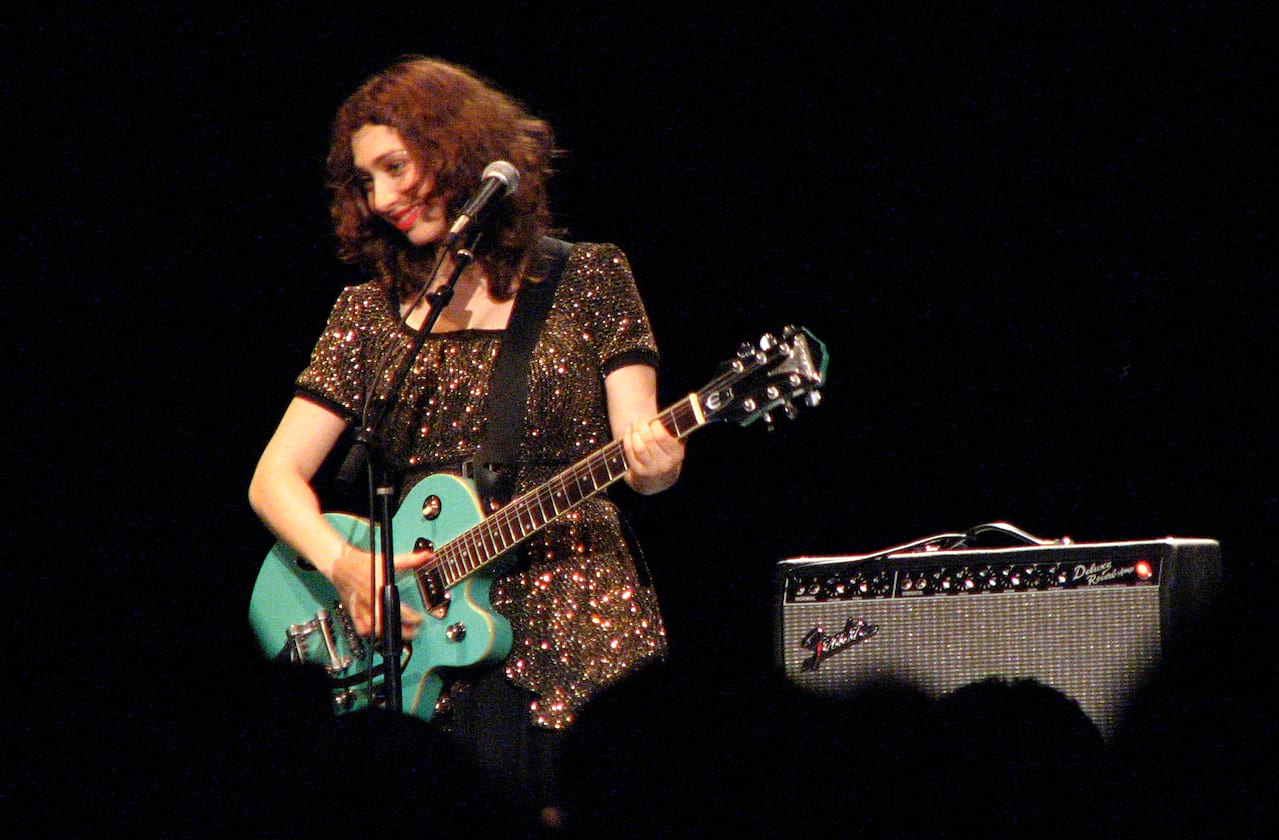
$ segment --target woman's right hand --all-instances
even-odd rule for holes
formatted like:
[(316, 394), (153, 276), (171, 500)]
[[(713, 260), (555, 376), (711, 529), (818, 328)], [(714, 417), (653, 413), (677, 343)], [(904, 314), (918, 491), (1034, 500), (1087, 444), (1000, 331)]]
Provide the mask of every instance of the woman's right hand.
[[(380, 635), (382, 629), (381, 606), (378, 600), (383, 578), (381, 563), (377, 563), (377, 573), (373, 592), (370, 591), (370, 551), (346, 544), (328, 573), (330, 579), (352, 619), (357, 633), (363, 636)], [(435, 556), (429, 549), (396, 557), (394, 567), (397, 572), (421, 567)], [(424, 616), (401, 603), (401, 631), (403, 640), (412, 640)]]
[[(370, 551), (350, 545), (324, 518), (310, 481), (346, 428), (346, 421), (331, 410), (299, 397), (293, 399), (262, 455), (250, 486), (249, 497), (253, 508), (278, 538), (315, 566), (334, 585), (359, 634), (369, 636), (381, 632), (380, 605), (373, 604), (377, 596), (370, 593)], [(394, 568), (404, 570), (420, 567), (435, 555), (429, 550), (397, 556)], [(401, 607), (402, 637), (411, 639), (424, 618), (411, 608)], [(380, 590), (382, 568), (379, 561), (374, 589)]]

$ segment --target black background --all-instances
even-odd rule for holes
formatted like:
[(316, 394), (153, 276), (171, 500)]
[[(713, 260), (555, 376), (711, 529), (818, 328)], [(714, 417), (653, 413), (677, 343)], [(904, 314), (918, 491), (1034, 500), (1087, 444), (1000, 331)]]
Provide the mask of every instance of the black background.
[[(334, 259), (322, 170), (331, 114), (355, 85), (403, 53), (434, 54), (472, 67), (551, 121), (566, 152), (551, 188), (557, 219), (576, 240), (617, 242), (629, 255), (661, 344), (663, 404), (704, 384), (739, 343), (792, 322), (811, 328), (832, 355), (823, 405), (776, 429), (715, 427), (692, 438), (684, 478), (670, 493), (643, 500), (624, 494), (652, 565), (670, 629), (676, 705), (706, 684), (727, 695), (749, 693), (772, 663), (770, 597), (775, 562), (791, 555), (865, 553), (930, 534), (1003, 519), (1041, 536), (1088, 541), (1193, 536), (1222, 541), (1234, 639), (1257, 640), (1262, 673), (1273, 669), (1265, 612), (1275, 509), (1273, 383), (1274, 134), (1269, 22), (1249, 4), (1130, 3), (1038, 9), (1024, 4), (913, 2), (713, 12), (660, 4), (625, 12), (540, 4), (465, 9), (360, 5), (321, 15), (302, 2), (252, 11), (151, 9), (116, 15), (60, 5), (20, 26), (7, 86), (17, 264), (10, 274), (12, 454), (22, 599), (9, 612), (36, 665), (61, 665), (53, 694), (69, 708), (36, 712), (81, 747), (143, 743), (158, 709), (196, 708), (212, 717), (234, 706), (248, 671), (242, 627), (254, 576), (271, 540), (245, 503), (246, 483), (338, 291), (355, 278)], [(41, 697), (48, 682), (27, 679), (22, 695)]]

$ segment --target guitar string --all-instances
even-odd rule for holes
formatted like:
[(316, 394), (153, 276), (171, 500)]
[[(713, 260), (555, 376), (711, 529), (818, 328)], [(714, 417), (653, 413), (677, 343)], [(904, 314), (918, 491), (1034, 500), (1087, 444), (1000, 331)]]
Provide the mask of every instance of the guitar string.
[[(481, 568), (624, 476), (630, 469), (622, 457), (623, 469), (614, 477), (608, 463), (609, 457), (619, 455), (623, 449), (619, 441), (614, 440), (536, 488), (522, 495), (477, 524), (451, 539), (438, 549), (435, 560), (414, 571), (414, 577), (420, 578), (433, 572), (440, 572), (441, 581), (448, 587)], [(692, 414), (692, 400), (694, 395), (705, 406), (705, 395), (721, 390), (727, 382), (744, 379), (758, 372), (770, 359), (759, 361), (755, 369), (738, 371), (728, 368), (713, 378), (707, 386), (678, 402), (655, 417), (666, 426), (668, 419), (681, 438), (710, 421), (697, 422), (695, 414), (691, 417), (693, 424), (681, 433), (678, 420), (680, 410)], [(517, 536), (514, 530), (509, 544), (500, 546), (493, 538), (494, 529), (500, 535), (502, 526), (510, 528), (512, 520), (523, 531), (518, 519), (520, 512), (536, 502), (544, 520), (544, 524)], [(581, 478), (590, 478), (593, 488), (575, 501), (567, 490)], [(602, 462), (609, 477), (604, 483), (598, 483), (592, 471), (581, 472), (596, 462)], [(568, 503), (563, 510), (557, 510), (553, 488), (558, 482)], [(445, 582), (449, 564), (466, 570), (451, 581)], [(547, 519), (542, 500), (550, 501), (553, 515)], [(473, 545), (478, 540), (480, 552), (464, 550), (468, 541)], [(485, 535), (493, 545), (491, 551), (485, 543)], [(476, 563), (471, 554), (478, 554), (480, 558)], [(569, 485), (569, 476), (575, 480)], [(472, 568), (465, 569), (468, 561)]]
[[(442, 578), (447, 575), (449, 565), (457, 565), (462, 558), (473, 565), (445, 586), (450, 586), (513, 548), (521, 542), (578, 506), (624, 476), (630, 469), (622, 456), (623, 446), (615, 440), (550, 479), (538, 487), (522, 495), (476, 525), (456, 536), (437, 550), (435, 562), (426, 564), (414, 572), (418, 577), (440, 570)], [(534, 508), (535, 503), (543, 518), (543, 524), (517, 536), (513, 530), (510, 544), (501, 545), (491, 537), (495, 529), (500, 536), (502, 527), (511, 528), (512, 522), (520, 531), (524, 530), (519, 518), (521, 511)], [(665, 425), (668, 419), (679, 431), (678, 414), (683, 411), (694, 424), (680, 435), (688, 435), (698, 427), (689, 396), (654, 417)], [(466, 541), (478, 539), (482, 551), (479, 563), (470, 558), (464, 548)], [(593, 488), (574, 500), (569, 488), (578, 488), (580, 479), (589, 479)], [(609, 478), (601, 483), (595, 476), (592, 466), (602, 463)], [(556, 504), (555, 490), (557, 486), (567, 503), (561, 511)], [(610, 463), (620, 461), (622, 468), (615, 476)], [(487, 534), (495, 547), (489, 550), (483, 538)], [(544, 502), (549, 502), (553, 513), (547, 517)]]

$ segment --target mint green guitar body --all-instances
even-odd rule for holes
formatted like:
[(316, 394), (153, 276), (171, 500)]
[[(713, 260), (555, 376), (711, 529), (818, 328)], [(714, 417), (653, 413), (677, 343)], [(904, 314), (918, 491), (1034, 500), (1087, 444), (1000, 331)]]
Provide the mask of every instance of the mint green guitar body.
[[(249, 620), (262, 651), (269, 656), (285, 656), (296, 662), (314, 663), (327, 668), (333, 681), (335, 707), (340, 713), (365, 708), (380, 691), (382, 659), (367, 639), (360, 639), (344, 624), (345, 616), (336, 591), (325, 576), (303, 562), (282, 542), (270, 550), (258, 575), (250, 601)], [(488, 597), (492, 581), (500, 569), (490, 567), (470, 575), (446, 590), (445, 600), (432, 611), (425, 602), (423, 586), (414, 572), (402, 573), (397, 579), (401, 603), (425, 617), (413, 641), (405, 643), (401, 681), (401, 709), (407, 714), (429, 721), (442, 688), (440, 668), (460, 668), (501, 663), (512, 647), (509, 621), (493, 610)], [(481, 506), (471, 481), (447, 474), (434, 474), (414, 485), (391, 521), (395, 556), (410, 553), (424, 539), (437, 548), (484, 520)], [(341, 535), (355, 546), (368, 549), (371, 538), (380, 539), (365, 519), (331, 512), (324, 517)], [(328, 638), (316, 620), (321, 610), (329, 613)], [(299, 642), (290, 639), (289, 629), (305, 629), (314, 625)], [(370, 668), (377, 674), (371, 682), (366, 673)]]

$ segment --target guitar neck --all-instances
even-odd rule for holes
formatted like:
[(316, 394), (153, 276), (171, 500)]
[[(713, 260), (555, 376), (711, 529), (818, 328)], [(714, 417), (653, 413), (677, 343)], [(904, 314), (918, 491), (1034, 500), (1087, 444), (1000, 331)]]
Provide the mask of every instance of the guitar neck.
[[(484, 567), (583, 502), (625, 476), (629, 469), (621, 443), (613, 441), (559, 473), (546, 482), (518, 497), (478, 524), (436, 549), (436, 563), (430, 570), (437, 571), (448, 588)], [(684, 437), (707, 423), (696, 394), (691, 394), (658, 415), (657, 419), (669, 433), (678, 438)]]

